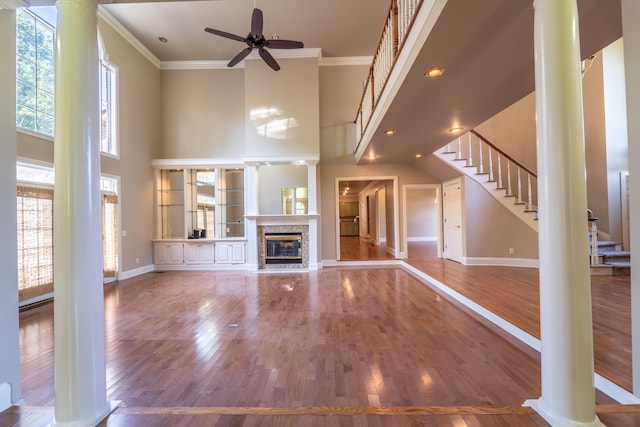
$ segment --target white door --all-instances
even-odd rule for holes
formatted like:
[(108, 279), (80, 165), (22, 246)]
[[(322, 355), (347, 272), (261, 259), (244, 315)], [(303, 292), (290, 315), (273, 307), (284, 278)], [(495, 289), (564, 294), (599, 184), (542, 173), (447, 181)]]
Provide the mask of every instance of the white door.
[(457, 179), (444, 184), (443, 199), (444, 244), (444, 257), (454, 261), (461, 262), (463, 257), (462, 250), (463, 245), (462, 238), (462, 197), (461, 180)]

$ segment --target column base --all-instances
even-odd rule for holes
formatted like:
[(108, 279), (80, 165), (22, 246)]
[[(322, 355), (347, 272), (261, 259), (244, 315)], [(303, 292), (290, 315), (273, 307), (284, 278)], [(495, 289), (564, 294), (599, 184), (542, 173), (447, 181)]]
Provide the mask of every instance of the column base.
[(108, 401), (105, 407), (98, 416), (91, 420), (78, 421), (66, 422), (56, 422), (55, 417), (53, 422), (49, 425), (52, 427), (92, 427), (97, 425), (106, 418), (120, 406), (122, 402), (118, 400), (113, 401)]
[(531, 399), (524, 402), (522, 406), (531, 408), (548, 423), (552, 426), (557, 427), (606, 427), (598, 418), (594, 413), (594, 420), (586, 423), (580, 422), (555, 415), (544, 404), (540, 398), (538, 399)]

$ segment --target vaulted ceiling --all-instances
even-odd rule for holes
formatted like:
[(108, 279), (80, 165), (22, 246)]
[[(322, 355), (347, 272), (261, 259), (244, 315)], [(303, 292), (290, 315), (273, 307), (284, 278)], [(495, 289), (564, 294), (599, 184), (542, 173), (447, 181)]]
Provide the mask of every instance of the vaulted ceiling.
[[(425, 44), (419, 47), (419, 52), (405, 79), (367, 147), (378, 156), (375, 161), (383, 163), (414, 162), (416, 153), (428, 154), (455, 138), (447, 130), (454, 126), (473, 128), (534, 90), (533, 19), (533, 0), (434, 0), (445, 5)], [(244, 45), (240, 42), (220, 38), (204, 32), (205, 26), (244, 36), (249, 32), (252, 8), (259, 7), (264, 11), (264, 35), (277, 34), (280, 38), (304, 41), (306, 48), (321, 48), (323, 57), (356, 57), (373, 55), (379, 38), (390, 0), (333, 0), (311, 1), (287, 0), (240, 0), (129, 2), (103, 2), (105, 8), (162, 61), (230, 60)], [(582, 56), (586, 58), (622, 36), (620, 0), (578, 0)], [(426, 68), (433, 65), (444, 65), (446, 72), (439, 79), (426, 79), (423, 74)], [(382, 133), (390, 127), (397, 132), (391, 138)], [(167, 42), (160, 42), (159, 37), (167, 38)]]

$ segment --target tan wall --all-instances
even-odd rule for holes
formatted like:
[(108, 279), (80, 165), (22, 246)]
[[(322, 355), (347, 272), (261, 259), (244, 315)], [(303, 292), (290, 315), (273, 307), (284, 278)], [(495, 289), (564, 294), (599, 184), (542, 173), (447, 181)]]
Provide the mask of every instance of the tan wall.
[(109, 60), (118, 67), (119, 125), (120, 158), (116, 160), (103, 156), (101, 164), (103, 173), (121, 176), (121, 191), (120, 199), (122, 230), (127, 232), (126, 237), (122, 237), (122, 251), (121, 270), (126, 271), (153, 264), (151, 242), (154, 232), (153, 222), (154, 214), (153, 173), (150, 162), (161, 136), (160, 119), (160, 71), (109, 26), (99, 21), (99, 26)]
[(244, 69), (190, 70), (161, 71), (162, 117), (157, 126), (162, 130), (160, 150), (153, 155), (157, 158), (241, 158), (245, 156), (245, 138), (244, 107), (245, 103)]
[[(276, 73), (261, 60), (245, 60), (245, 111), (246, 125), (245, 153), (247, 157), (299, 157), (315, 156), (319, 155), (319, 95), (318, 58), (302, 58), (298, 59), (278, 59), (281, 69)], [(264, 115), (268, 109), (268, 117)]]
[[(512, 213), (484, 189), (480, 184), (465, 176), (464, 191), (464, 196), (466, 247), (465, 257), (470, 258), (515, 258), (538, 259), (538, 234)], [(514, 248), (514, 254), (509, 254), (509, 248)]]

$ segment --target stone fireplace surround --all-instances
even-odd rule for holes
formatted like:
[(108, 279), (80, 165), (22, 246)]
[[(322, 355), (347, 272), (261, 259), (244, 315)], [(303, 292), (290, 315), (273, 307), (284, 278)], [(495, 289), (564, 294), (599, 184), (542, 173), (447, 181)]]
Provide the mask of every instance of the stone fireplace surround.
[[(281, 225), (257, 225), (258, 249), (258, 269), (264, 269), (274, 270), (283, 269), (309, 269), (309, 225), (302, 225), (285, 224)], [(301, 249), (302, 247), (302, 263), (267, 264), (265, 261), (266, 247), (265, 233), (300, 233), (302, 236)]]

